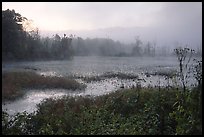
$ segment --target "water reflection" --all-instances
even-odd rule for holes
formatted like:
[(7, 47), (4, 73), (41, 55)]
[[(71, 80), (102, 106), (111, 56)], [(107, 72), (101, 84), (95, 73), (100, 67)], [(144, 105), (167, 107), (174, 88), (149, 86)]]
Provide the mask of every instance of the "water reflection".
[[(155, 72), (166, 72), (178, 69), (178, 63), (175, 57), (158, 58), (136, 57), (74, 57), (74, 59), (69, 61), (48, 61), (26, 62), (20, 62), (6, 63), (2, 64), (2, 71), (7, 71), (22, 70), (20, 71), (30, 70), (34, 71), (39, 74), (45, 76), (70, 76), (70, 75), (90, 77), (91, 76), (98, 76), (103, 74), (107, 72), (121, 73), (138, 75), (140, 79), (135, 80), (127, 79), (109, 78), (104, 80), (98, 81), (93, 81), (89, 83), (84, 82), (82, 79), (76, 79), (78, 82), (86, 84), (87, 88), (83, 91), (70, 91), (61, 89), (45, 90), (28, 90), (26, 95), (22, 98), (14, 102), (6, 102), (6, 105), (2, 105), (2, 109), (8, 109), (8, 114), (13, 114), (17, 112), (21, 112), (26, 111), (30, 113), (36, 110), (36, 104), (40, 103), (43, 99), (52, 97), (57, 98), (64, 96), (62, 95), (79, 96), (77, 95), (84, 96), (88, 95), (95, 96), (106, 94), (121, 88), (122, 87), (127, 88), (136, 87), (139, 82), (144, 87), (151, 86), (155, 86), (159, 84), (161, 86), (165, 86), (168, 84), (175, 85), (175, 81), (167, 79), (166, 80), (164, 76), (152, 75), (147, 76), (145, 73), (149, 73), (151, 74)], [(195, 82), (195, 79), (190, 82)]]
[(12, 101), (4, 102), (2, 105), (2, 110), (6, 110), (10, 115), (13, 115), (14, 113), (26, 111), (29, 113), (33, 112), (37, 109), (36, 106), (38, 104), (44, 99), (49, 98), (59, 98), (65, 95), (66, 95), (70, 94), (65, 90), (61, 89), (55, 90), (46, 89), (48, 90), (28, 90), (24, 97), (21, 98), (15, 101), (11, 102)]

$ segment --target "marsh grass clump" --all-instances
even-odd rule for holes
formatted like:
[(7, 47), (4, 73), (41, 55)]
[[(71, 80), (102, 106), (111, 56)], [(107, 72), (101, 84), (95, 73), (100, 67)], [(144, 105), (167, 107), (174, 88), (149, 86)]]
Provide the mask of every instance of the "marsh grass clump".
[(122, 72), (115, 73), (107, 72), (102, 75), (103, 76), (109, 78), (115, 78), (116, 77), (120, 79), (138, 79), (138, 75), (129, 74), (121, 73)]
[(150, 75), (157, 76), (155, 75), (161, 76), (168, 77), (166, 78), (171, 78), (176, 77), (176, 71), (172, 71), (174, 70), (170, 71), (161, 71), (151, 72), (147, 72), (144, 74), (148, 77), (150, 77)]
[(98, 76), (84, 77), (79, 77), (77, 78), (82, 78), (83, 80), (87, 82), (98, 81), (104, 80), (108, 78), (112, 78), (125, 79), (137, 79), (140, 77), (138, 75), (128, 74), (123, 73), (119, 72), (117, 73), (111, 72), (107, 72), (103, 74)]
[(85, 87), (85, 85), (83, 85), (74, 80), (67, 77), (44, 77), (37, 74), (33, 72), (4, 72), (2, 75), (2, 99), (7, 99), (5, 100), (14, 99), (23, 95), (24, 93), (21, 91), (24, 89), (32, 89), (53, 88), (61, 88), (75, 90), (80, 89), (84, 89)]

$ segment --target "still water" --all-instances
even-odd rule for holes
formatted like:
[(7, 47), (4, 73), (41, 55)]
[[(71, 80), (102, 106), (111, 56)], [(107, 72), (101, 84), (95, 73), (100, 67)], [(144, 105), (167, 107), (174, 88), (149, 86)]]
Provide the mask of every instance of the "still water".
[[(140, 79), (144, 79), (138, 82), (143, 86), (152, 86), (160, 84), (160, 86), (164, 86), (168, 84), (173, 84), (173, 82), (166, 79), (162, 76), (154, 75), (147, 76), (146, 73), (162, 72), (175, 71), (178, 69), (178, 62), (176, 57), (100, 57), (92, 56), (90, 57), (74, 57), (73, 60), (65, 61), (45, 61), (23, 62), (18, 62), (2, 63), (2, 71), (25, 71), (30, 70), (35, 72), (41, 75), (48, 76), (84, 76), (88, 77), (93, 76), (98, 76), (108, 72), (116, 73), (120, 72), (121, 73), (138, 75)], [(11, 115), (15, 113), (20, 112), (26, 111), (30, 113), (36, 110), (36, 104), (39, 104), (43, 99), (50, 98), (57, 98), (61, 97), (65, 95), (76, 96), (85, 96), (87, 95), (92, 96), (96, 96), (100, 95), (107, 94), (118, 89), (120, 89), (121, 85), (124, 85), (124, 88), (130, 88), (137, 85), (138, 81), (129, 79), (122, 80), (117, 78), (108, 78), (104, 80), (100, 81), (93, 81), (89, 83), (86, 82), (81, 79), (75, 79), (79, 82), (83, 83), (87, 85), (86, 89), (82, 91), (72, 91), (61, 89), (32, 90), (28, 90), (24, 97), (12, 102), (2, 102), (2, 109), (7, 111)]]
[(156, 58), (148, 57), (99, 57), (93, 56), (89, 57), (74, 57), (73, 60), (67, 61), (46, 61), (24, 62), (2, 63), (2, 71), (7, 70), (7, 71), (12, 70), (24, 70), (27, 68), (33, 68), (37, 70), (39, 72), (53, 72), (57, 74), (58, 75), (71, 75), (73, 74), (86, 76), (95, 75), (99, 75), (105, 72), (112, 72), (133, 73), (137, 73), (147, 71), (153, 71), (157, 69), (168, 69), (173, 67), (177, 67), (178, 63), (176, 57), (154, 57)]

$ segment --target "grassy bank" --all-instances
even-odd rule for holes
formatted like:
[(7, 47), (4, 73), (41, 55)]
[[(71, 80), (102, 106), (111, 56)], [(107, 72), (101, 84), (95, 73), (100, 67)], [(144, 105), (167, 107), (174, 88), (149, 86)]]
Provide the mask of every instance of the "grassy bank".
[(72, 134), (76, 135), (79, 134), (98, 134), (102, 135), (123, 134), (146, 135), (159, 135), (166, 134), (164, 135), (187, 134), (202, 134), (202, 118), (201, 107), (199, 107), (198, 96), (197, 97), (198, 89), (195, 88), (192, 92), (187, 92), (184, 97), (186, 100), (185, 104), (179, 104), (181, 92), (177, 89), (153, 88), (136, 88), (132, 89), (120, 90), (112, 93), (94, 98), (82, 97), (66, 97), (56, 100), (52, 99), (48, 99), (40, 104), (36, 113), (30, 114), (22, 113), (16, 115), (14, 120), (8, 121), (8, 116), (4, 111), (2, 115), (2, 133), (5, 134)]
[(59, 88), (75, 90), (78, 89), (84, 89), (85, 87), (86, 86), (82, 85), (76, 81), (75, 80), (64, 77), (47, 77), (41, 76), (33, 72), (27, 72), (6, 72), (2, 73), (2, 99), (5, 100), (10, 100), (15, 99), (24, 95), (23, 89), (33, 89), (52, 88)]

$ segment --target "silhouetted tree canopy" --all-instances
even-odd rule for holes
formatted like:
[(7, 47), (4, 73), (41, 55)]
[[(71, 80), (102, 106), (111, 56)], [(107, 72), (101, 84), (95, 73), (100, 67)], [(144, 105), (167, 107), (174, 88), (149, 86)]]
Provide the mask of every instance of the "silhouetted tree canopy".
[(23, 31), (22, 22), (27, 19), (26, 18), (21, 16), (19, 13), (15, 13), (15, 12), (13, 9), (12, 11), (7, 9), (8, 10), (2, 11), (2, 58), (5, 59), (21, 58), (21, 54), (20, 56), (22, 45), (26, 44), (25, 43), (25, 32)]
[(7, 9), (7, 10), (2, 11), (2, 60), (33, 60), (54, 59), (69, 59), (73, 55), (71, 46), (71, 42), (72, 38), (70, 37), (66, 37), (66, 33), (62, 39), (57, 33), (54, 38), (42, 38), (39, 34), (39, 29), (37, 28), (27, 31), (23, 28), (23, 23), (29, 20), (25, 17), (24, 17), (12, 10)]

